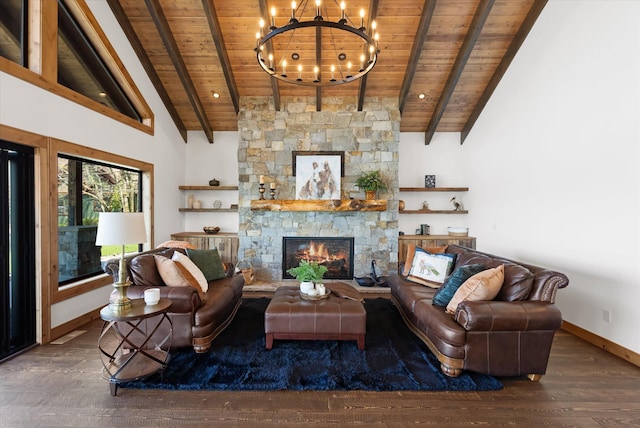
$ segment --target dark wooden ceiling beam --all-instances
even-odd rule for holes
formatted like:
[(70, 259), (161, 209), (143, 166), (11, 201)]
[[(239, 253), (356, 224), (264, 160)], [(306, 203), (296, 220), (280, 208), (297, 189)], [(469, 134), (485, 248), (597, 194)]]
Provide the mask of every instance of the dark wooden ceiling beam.
[(538, 17), (547, 3), (547, 0), (536, 0), (532, 6), (504, 55), (470, 115), (463, 127), (461, 133), (461, 140), (460, 144), (463, 144), (471, 130), (503, 76), (506, 72), (516, 54), (532, 28)]
[[(367, 76), (366, 74), (360, 78), (358, 94), (358, 99), (357, 110), (362, 112), (366, 93)], [(378, 4), (378, 0), (370, 0), (369, 9), (369, 14), (367, 22), (366, 27), (370, 31), (371, 27), (371, 23), (375, 20), (377, 16)]]
[(451, 71), (448, 77), (433, 114), (425, 132), (425, 146), (430, 143), (435, 133), (439, 123), (465, 67), (467, 62), (480, 35), (483, 27), (494, 3), (494, 0), (481, 0), (479, 4), (466, 36), (459, 51)]
[(418, 27), (416, 33), (410, 57), (410, 61), (407, 68), (401, 87), (399, 102), (399, 110), (402, 113), (406, 104), (410, 90), (427, 35), (431, 20), (432, 19), (436, 4), (436, 0), (425, 0), (424, 3)]
[[(272, 90), (274, 101), (274, 106), (276, 111), (281, 111), (281, 103), (278, 78), (277, 80), (275, 77), (270, 77)], [(265, 0), (259, 0), (260, 16), (266, 21), (264, 22), (269, 22), (268, 15), (268, 8)], [(273, 51), (273, 45), (271, 39), (267, 43), (267, 48), (269, 51)]]
[(187, 142), (187, 130), (163, 84), (144, 49), (141, 42), (131, 24), (118, 0), (106, 0), (128, 39), (131, 45), (167, 110), (185, 143)]
[(225, 45), (223, 35), (221, 31), (219, 22), (216, 10), (212, 0), (202, 0), (203, 7), (208, 20), (211, 33), (222, 69), (236, 114), (239, 112), (239, 93), (232, 70), (231, 65)]
[(146, 5), (175, 68), (187, 96), (194, 111), (209, 142), (213, 144), (213, 129), (198, 94), (176, 42), (171, 31), (170, 27), (158, 0), (145, 0)]

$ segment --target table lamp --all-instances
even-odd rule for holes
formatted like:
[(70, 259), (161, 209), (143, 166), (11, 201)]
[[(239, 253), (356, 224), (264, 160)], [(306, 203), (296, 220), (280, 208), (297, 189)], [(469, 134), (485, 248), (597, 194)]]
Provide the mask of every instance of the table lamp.
[(127, 295), (127, 287), (132, 284), (127, 279), (127, 275), (125, 259), (125, 245), (130, 244), (139, 244), (147, 241), (143, 212), (128, 213), (122, 212), (100, 212), (96, 240), (96, 245), (122, 245), (122, 252), (119, 267), (119, 279), (113, 285), (117, 292), (117, 298), (109, 304), (116, 309), (126, 307), (131, 305), (131, 300)]

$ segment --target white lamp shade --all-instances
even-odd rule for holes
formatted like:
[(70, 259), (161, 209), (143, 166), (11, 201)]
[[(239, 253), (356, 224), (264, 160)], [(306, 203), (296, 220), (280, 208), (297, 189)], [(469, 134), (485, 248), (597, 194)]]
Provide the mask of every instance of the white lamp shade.
[(147, 241), (145, 224), (144, 221), (144, 216), (142, 212), (129, 213), (119, 212), (100, 212), (99, 215), (98, 227), (96, 239), (96, 245), (115, 245), (138, 244), (143, 243)]

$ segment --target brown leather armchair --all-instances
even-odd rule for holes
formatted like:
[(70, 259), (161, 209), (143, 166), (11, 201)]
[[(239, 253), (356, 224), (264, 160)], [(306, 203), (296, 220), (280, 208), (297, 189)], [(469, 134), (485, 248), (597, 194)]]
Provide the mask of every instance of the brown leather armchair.
[(505, 276), (504, 283), (498, 296), (493, 301), (465, 301), (459, 304), (454, 314), (446, 313), (444, 307), (433, 305), (432, 298), (436, 290), (408, 281), (400, 275), (391, 275), (388, 282), (393, 300), (408, 327), (424, 342), (437, 357), (445, 374), (454, 377), (459, 375), (463, 369), (496, 376), (514, 376), (527, 375), (531, 380), (538, 381), (545, 372), (555, 331), (561, 327), (562, 321), (561, 313), (554, 303), (557, 290), (568, 285), (568, 279), (564, 274), (536, 266), (517, 262), (460, 246), (450, 245), (445, 252), (457, 255), (455, 267), (470, 264), (481, 263), (490, 268), (505, 264)]
[[(160, 297), (169, 299), (173, 302), (167, 314), (172, 321), (173, 329), (172, 348), (193, 346), (194, 350), (199, 353), (207, 352), (213, 340), (229, 325), (236, 313), (241, 303), (244, 280), (243, 275), (233, 275), (233, 268), (227, 270), (227, 277), (211, 281), (203, 300), (194, 287), (170, 287), (165, 285), (156, 267), (153, 255), (158, 254), (171, 258), (175, 250), (185, 252), (179, 249), (160, 248), (130, 256), (125, 258), (129, 279), (134, 284), (128, 288), (127, 295), (132, 299), (143, 298), (145, 289), (156, 287), (160, 288)], [(112, 276), (114, 281), (118, 281), (119, 263), (119, 258), (114, 258), (105, 262), (104, 271)], [(159, 336), (166, 333), (158, 331)]]

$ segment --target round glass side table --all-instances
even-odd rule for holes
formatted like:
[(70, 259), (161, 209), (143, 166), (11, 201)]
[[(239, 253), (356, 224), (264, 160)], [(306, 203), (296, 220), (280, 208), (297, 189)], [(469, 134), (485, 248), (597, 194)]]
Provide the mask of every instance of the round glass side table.
[(167, 313), (172, 301), (168, 299), (161, 299), (156, 305), (146, 305), (143, 299), (133, 299), (130, 306), (120, 308), (108, 305), (101, 309), (100, 315), (104, 322), (102, 330), (98, 340), (98, 346), (103, 367), (102, 376), (110, 382), (110, 391), (112, 396), (116, 396), (119, 383), (141, 379), (164, 369), (168, 365), (173, 329), (172, 322)]

